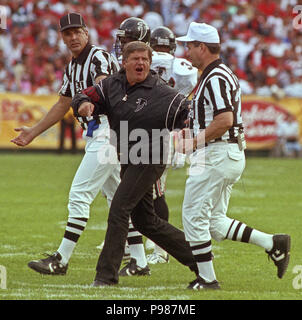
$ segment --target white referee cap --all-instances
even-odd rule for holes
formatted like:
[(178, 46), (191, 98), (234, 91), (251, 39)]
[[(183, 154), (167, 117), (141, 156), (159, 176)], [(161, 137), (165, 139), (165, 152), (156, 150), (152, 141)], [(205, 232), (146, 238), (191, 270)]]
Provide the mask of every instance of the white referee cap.
[(179, 37), (176, 38), (177, 41), (185, 42), (200, 41), (198, 42), (212, 43), (219, 44), (220, 40), (218, 32), (216, 28), (212, 26), (205, 23), (201, 23), (191, 22), (188, 30), (187, 35)]

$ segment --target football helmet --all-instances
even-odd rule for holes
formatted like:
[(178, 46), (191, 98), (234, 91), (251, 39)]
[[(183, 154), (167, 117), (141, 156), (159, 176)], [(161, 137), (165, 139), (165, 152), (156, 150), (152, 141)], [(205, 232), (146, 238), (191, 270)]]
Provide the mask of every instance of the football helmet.
[(134, 41), (140, 41), (144, 42), (148, 44), (150, 43), (150, 36), (151, 32), (149, 27), (144, 20), (135, 17), (131, 17), (124, 20), (121, 24), (116, 34), (116, 39), (114, 47), (117, 58), (121, 56), (123, 48), (126, 43)]
[(162, 47), (166, 47), (171, 55), (174, 55), (176, 48), (175, 34), (168, 28), (163, 26), (154, 29), (151, 34), (150, 42), (150, 46), (156, 51), (155, 47), (159, 46)]

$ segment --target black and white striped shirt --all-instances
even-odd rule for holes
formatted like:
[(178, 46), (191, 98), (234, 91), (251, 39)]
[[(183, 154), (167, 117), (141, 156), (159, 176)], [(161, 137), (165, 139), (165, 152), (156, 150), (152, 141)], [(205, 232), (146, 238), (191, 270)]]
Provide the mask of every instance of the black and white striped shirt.
[(199, 129), (204, 129), (208, 127), (213, 120), (215, 116), (223, 112), (232, 111), (234, 116), (234, 121), (233, 125), (219, 140), (225, 140), (237, 138), (239, 128), (243, 127), (242, 123), (241, 108), (241, 91), (238, 79), (234, 73), (223, 63), (221, 59), (217, 59), (205, 68), (202, 74), (194, 96), (192, 100), (192, 110), (193, 112), (191, 116), (193, 120), (191, 123), (191, 128), (193, 128), (194, 135), (198, 135)]
[[(63, 82), (59, 94), (63, 96), (74, 97), (77, 93), (81, 93), (83, 90), (96, 84), (96, 78), (103, 75), (108, 76), (118, 71), (119, 67), (118, 61), (110, 54), (104, 50), (93, 45), (87, 44), (86, 46), (77, 58), (73, 58), (67, 66), (63, 78)], [(86, 135), (92, 137), (94, 131), (99, 128), (100, 119), (89, 118), (85, 117), (77, 117), (77, 120), (80, 122), (83, 129), (88, 131)], [(106, 126), (105, 122), (108, 122), (107, 118), (102, 127)], [(92, 122), (93, 119), (96, 123), (95, 126)], [(91, 122), (89, 127), (88, 122)]]
[(100, 76), (105, 75), (107, 76), (112, 74), (119, 70), (119, 65), (115, 58), (110, 54), (102, 49), (93, 45), (87, 44), (81, 53), (77, 58), (73, 58), (67, 66), (64, 73), (63, 82), (59, 94), (63, 96), (72, 97), (77, 93), (79, 93), (88, 87), (95, 85), (95, 79)]

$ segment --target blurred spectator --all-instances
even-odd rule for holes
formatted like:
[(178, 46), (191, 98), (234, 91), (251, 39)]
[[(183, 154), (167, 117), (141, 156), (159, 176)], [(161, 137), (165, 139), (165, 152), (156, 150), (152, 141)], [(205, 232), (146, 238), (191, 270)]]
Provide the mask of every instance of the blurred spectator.
[(301, 146), (299, 142), (299, 125), (297, 121), (293, 115), (288, 114), (287, 118), (279, 123), (277, 128), (277, 132), (278, 140), (276, 147), (276, 155), (280, 156), (293, 157), (299, 157), (302, 155), (301, 152), (302, 151)]
[(187, 31), (191, 22), (195, 20), (193, 18), (191, 15), (191, 11), (187, 7), (183, 5), (179, 5), (178, 9), (175, 15), (172, 17), (171, 22), (169, 27), (172, 29), (175, 34), (176, 37), (181, 36), (183, 36)]
[(290, 83), (284, 87), (284, 91), (287, 96), (302, 98), (302, 76), (297, 77), (292, 74), (290, 76)]
[[(0, 60), (5, 61), (1, 71), (2, 80), (1, 91), (14, 91), (26, 93), (55, 93), (58, 87), (61, 69), (70, 58), (63, 44), (58, 32), (58, 18), (68, 12), (81, 12), (88, 24), (91, 43), (98, 45), (112, 53), (115, 31), (122, 21), (129, 16), (135, 16), (145, 19), (152, 29), (159, 25), (165, 25), (171, 28), (178, 37), (185, 34), (191, 21), (204, 22), (211, 24), (219, 29), (223, 45), (224, 58), (238, 76), (243, 93), (279, 96), (285, 95), (298, 97), (302, 96), (301, 80), (302, 74), (302, 30), (295, 30), (292, 25), (293, 15), (293, 7), (298, 4), (298, 0), (160, 0), (87, 0), (83, 1), (57, 0), (0, 0), (0, 5), (5, 6), (8, 12), (7, 25), (7, 30), (0, 29)], [(176, 56), (184, 56), (184, 51), (182, 45), (177, 45)]]
[(1, 59), (0, 62), (0, 92), (5, 92), (9, 86), (8, 83), (9, 75), (7, 69), (6, 71), (4, 60)]
[(143, 16), (143, 20), (147, 23), (151, 30), (151, 31), (156, 28), (164, 25), (164, 21), (162, 16), (160, 12), (161, 12), (161, 10), (160, 3), (157, 3), (154, 7), (154, 11), (147, 11)]

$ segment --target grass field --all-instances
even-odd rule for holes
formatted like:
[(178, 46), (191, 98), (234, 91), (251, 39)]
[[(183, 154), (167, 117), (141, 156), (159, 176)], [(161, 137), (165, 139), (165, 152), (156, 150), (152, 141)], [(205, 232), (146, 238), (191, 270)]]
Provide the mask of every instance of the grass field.
[[(67, 203), (70, 184), (82, 157), (78, 155), (35, 154), (15, 152), (16, 153), (1, 153), (0, 184), (0, 264), (7, 269), (7, 289), (0, 289), (0, 300), (183, 300), (300, 300), (302, 296), (302, 283), (301, 279), (302, 257), (301, 221), (302, 213), (302, 160), (262, 158), (248, 158), (246, 170), (241, 180), (234, 188), (229, 209), (229, 216), (244, 222), (248, 225), (269, 233), (290, 233), (292, 240), (291, 261), (287, 272), (282, 280), (277, 278), (274, 263), (268, 260), (264, 250), (253, 245), (229, 241), (217, 242), (213, 241), (214, 261), (217, 277), (221, 284), (222, 291), (191, 292), (185, 288), (194, 277), (192, 273), (172, 258), (169, 264), (151, 265), (152, 277), (130, 278), (121, 278), (118, 286), (102, 289), (90, 287), (95, 275), (95, 267), (99, 253), (96, 247), (104, 238), (108, 208), (104, 199), (100, 195), (94, 202), (91, 209), (91, 217), (70, 261), (67, 276), (43, 276), (27, 268), (28, 261), (42, 257), (43, 252), (51, 253), (57, 249), (64, 232), (67, 216)], [(186, 174), (186, 169), (169, 171), (166, 195), (170, 210), (170, 222), (181, 229), (181, 210)]]

